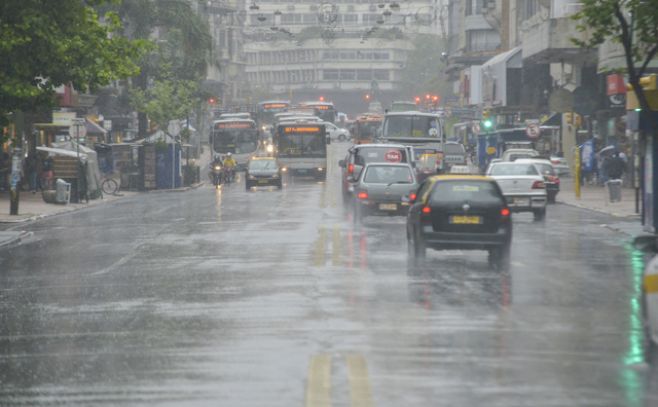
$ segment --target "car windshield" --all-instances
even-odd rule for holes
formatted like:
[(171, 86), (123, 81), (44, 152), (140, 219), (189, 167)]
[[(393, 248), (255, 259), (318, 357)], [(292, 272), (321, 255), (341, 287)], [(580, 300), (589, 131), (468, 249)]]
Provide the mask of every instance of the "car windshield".
[(534, 165), (530, 164), (494, 164), (490, 171), (490, 175), (495, 176), (519, 176), (536, 175), (540, 175)]
[(461, 203), (466, 201), (474, 205), (481, 203), (502, 203), (503, 199), (501, 194), (492, 181), (486, 181), (454, 180), (456, 181), (439, 181), (433, 191), (430, 199), (432, 203)]
[(277, 169), (277, 165), (275, 160), (253, 160), (249, 162), (249, 167), (248, 165), (249, 170), (273, 170)]
[(449, 143), (445, 144), (444, 149), (445, 154), (464, 154), (465, 152), (464, 146), (460, 144), (454, 144)]
[(408, 184), (413, 183), (413, 176), (409, 167), (404, 166), (368, 166), (364, 178), (364, 183), (387, 184), (395, 184), (399, 183), (404, 184)]

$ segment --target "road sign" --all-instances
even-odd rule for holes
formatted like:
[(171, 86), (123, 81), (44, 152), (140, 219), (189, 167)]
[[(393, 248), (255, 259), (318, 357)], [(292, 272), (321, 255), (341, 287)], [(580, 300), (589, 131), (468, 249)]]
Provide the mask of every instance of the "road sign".
[(479, 135), (481, 130), (479, 122), (473, 122), (472, 127), (472, 131), (474, 135)]
[(387, 162), (389, 162), (396, 163), (401, 162), (402, 157), (400, 152), (397, 150), (391, 150), (386, 153), (384, 157)]
[(531, 123), (527, 125), (526, 129), (526, 133), (528, 137), (529, 138), (535, 140), (533, 139), (538, 139), (540, 135), (540, 128), (538, 124), (536, 123)]
[(492, 146), (488, 146), (490, 147), (487, 147), (486, 151), (488, 155), (495, 155), (497, 150), (496, 151), (496, 147)]
[(69, 134), (72, 139), (85, 138), (87, 133), (85, 122), (85, 119), (74, 119), (68, 131)]

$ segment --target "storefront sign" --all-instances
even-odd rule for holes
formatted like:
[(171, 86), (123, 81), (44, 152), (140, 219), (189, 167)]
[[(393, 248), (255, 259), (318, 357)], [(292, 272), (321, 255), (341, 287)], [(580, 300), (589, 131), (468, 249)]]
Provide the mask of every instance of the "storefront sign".
[(623, 76), (620, 74), (611, 74), (607, 76), (607, 96), (622, 94), (626, 94), (626, 85)]
[(615, 94), (613, 95), (608, 95), (608, 107), (615, 110), (617, 109), (621, 110), (625, 110), (626, 106), (626, 94)]

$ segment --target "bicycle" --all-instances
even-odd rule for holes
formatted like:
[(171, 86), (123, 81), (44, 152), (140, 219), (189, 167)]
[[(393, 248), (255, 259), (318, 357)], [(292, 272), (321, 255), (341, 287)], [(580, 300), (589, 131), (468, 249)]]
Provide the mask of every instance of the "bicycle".
[(120, 182), (116, 180), (113, 176), (106, 176), (101, 182), (101, 189), (104, 194), (113, 195), (118, 195), (120, 187)]

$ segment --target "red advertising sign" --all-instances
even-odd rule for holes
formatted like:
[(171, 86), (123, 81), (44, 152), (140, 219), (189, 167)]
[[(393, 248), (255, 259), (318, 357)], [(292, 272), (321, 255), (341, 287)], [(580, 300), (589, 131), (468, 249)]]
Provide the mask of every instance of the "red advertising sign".
[(607, 96), (622, 94), (626, 94), (626, 86), (624, 78), (621, 74), (611, 74), (607, 76)]
[(384, 157), (386, 161), (390, 162), (397, 163), (401, 162), (402, 158), (400, 151), (396, 150), (389, 150), (385, 155)]

